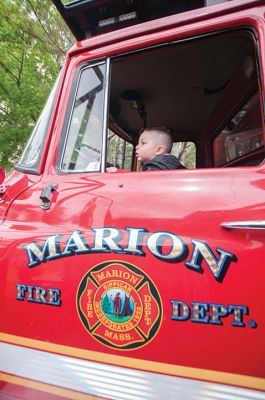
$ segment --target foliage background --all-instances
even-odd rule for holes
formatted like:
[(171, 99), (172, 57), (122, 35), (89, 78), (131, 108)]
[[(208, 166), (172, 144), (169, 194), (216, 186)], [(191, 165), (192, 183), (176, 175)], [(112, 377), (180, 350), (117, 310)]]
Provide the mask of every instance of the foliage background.
[[(0, 165), (4, 166), (7, 171), (11, 169), (18, 160), (23, 150), (25, 143), (30, 135), (52, 87), (64, 59), (66, 53), (75, 41), (73, 37), (59, 13), (53, 5), (52, 0), (0, 0), (0, 136)], [(109, 140), (108, 161), (113, 165), (118, 164), (124, 168), (130, 169), (132, 149), (120, 138), (114, 135), (113, 139)], [(186, 167), (195, 167), (195, 148), (190, 142), (174, 144), (173, 152)]]
[(44, 105), (67, 51), (75, 41), (60, 15), (53, 5), (51, 0), (0, 0), (0, 51), (1, 55), (0, 62), (0, 163), (8, 170), (16, 163)]

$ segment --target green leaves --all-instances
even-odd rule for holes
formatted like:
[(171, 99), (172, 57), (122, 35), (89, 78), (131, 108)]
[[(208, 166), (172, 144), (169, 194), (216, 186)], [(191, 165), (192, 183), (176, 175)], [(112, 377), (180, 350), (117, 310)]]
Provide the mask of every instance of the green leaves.
[(66, 52), (74, 41), (74, 39), (57, 11), (49, 0), (1, 0), (0, 5), (0, 127), (0, 162), (6, 169), (10, 169), (18, 159), (48, 96)]

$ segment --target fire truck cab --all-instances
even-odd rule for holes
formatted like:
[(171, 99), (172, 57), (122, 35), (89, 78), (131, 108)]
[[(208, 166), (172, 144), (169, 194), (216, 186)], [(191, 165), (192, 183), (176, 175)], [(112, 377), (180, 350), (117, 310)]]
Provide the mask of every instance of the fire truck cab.
[[(126, 0), (52, 0), (77, 39), (77, 43), (69, 52), (48, 100), (20, 159), (13, 172), (6, 175), (0, 167), (0, 398), (5, 399), (146, 399), (265, 399), (264, 352), (265, 319), (262, 301), (264, 290), (265, 223), (264, 102), (265, 74), (265, 6), (263, 0)], [(142, 129), (162, 127), (170, 131), (174, 142), (172, 151), (186, 168), (181, 169), (142, 171), (136, 156), (136, 148)]]

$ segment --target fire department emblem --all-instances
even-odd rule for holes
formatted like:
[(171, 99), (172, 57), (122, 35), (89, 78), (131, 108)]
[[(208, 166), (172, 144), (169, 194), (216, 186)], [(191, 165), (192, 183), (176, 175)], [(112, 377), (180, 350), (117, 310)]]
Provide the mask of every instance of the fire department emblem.
[(79, 286), (77, 294), (77, 310), (82, 323), (86, 330), (97, 340), (103, 344), (112, 348), (124, 350), (130, 350), (138, 348), (146, 344), (152, 340), (158, 331), (162, 318), (162, 309), (160, 296), (154, 284), (148, 276), (142, 271), (130, 263), (118, 261), (113, 261), (109, 262), (104, 262), (91, 269), (82, 279)]

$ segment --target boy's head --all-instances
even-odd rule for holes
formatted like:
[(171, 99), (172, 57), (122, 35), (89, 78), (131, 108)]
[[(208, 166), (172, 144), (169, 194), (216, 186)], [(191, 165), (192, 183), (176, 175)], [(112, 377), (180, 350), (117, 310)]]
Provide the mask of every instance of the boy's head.
[(169, 131), (165, 129), (161, 128), (146, 128), (141, 134), (139, 138), (138, 144), (136, 148), (136, 155), (137, 159), (143, 163), (151, 160), (155, 157), (159, 155), (170, 153), (173, 145), (172, 137)]

